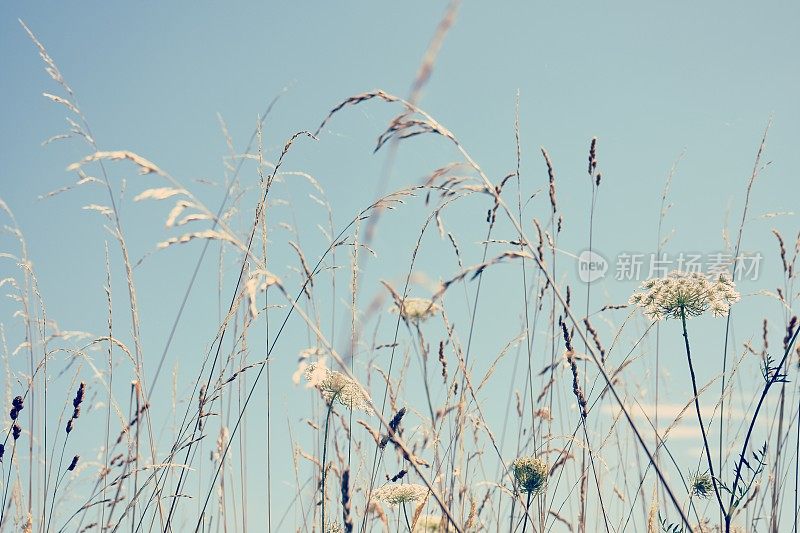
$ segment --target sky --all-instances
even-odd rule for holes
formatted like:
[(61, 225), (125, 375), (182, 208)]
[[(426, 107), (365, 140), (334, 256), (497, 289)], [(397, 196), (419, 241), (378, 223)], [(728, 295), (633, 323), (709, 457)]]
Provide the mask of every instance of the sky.
[[(657, 249), (662, 192), (674, 166), (662, 231), (669, 256), (725, 252), (725, 232), (735, 241), (749, 180), (765, 128), (770, 124), (759, 176), (751, 192), (742, 250), (762, 256), (758, 279), (743, 281), (733, 324), (736, 343), (760, 339), (762, 318), (769, 317), (778, 346), (787, 312), (770, 295), (782, 282), (773, 228), (780, 229), (790, 248), (798, 231), (796, 149), (800, 140), (800, 69), (792, 52), (800, 46), (798, 3), (729, 1), (650, 3), (626, 1), (591, 4), (511, 2), (464, 2), (445, 40), (419, 105), (448, 128), (493, 181), (499, 181), (516, 167), (514, 124), (518, 99), (523, 193), (531, 199), (524, 227), (533, 236), (532, 217), (548, 220), (547, 172), (539, 148), (545, 147), (553, 161), (564, 230), (559, 239), (561, 280), (572, 285), (580, 306), (586, 305), (575, 257), (586, 249), (591, 189), (585, 170), (590, 139), (596, 137), (601, 180), (595, 209), (592, 248), (609, 263), (609, 273), (592, 288), (592, 308), (625, 301), (638, 280), (613, 280), (619, 254), (649, 256)], [(41, 40), (72, 88), (101, 150), (130, 150), (158, 164), (215, 210), (223, 199), (228, 147), (220, 124), (223, 120), (236, 151), (243, 152), (270, 102), (279, 97), (263, 124), (264, 157), (273, 161), (293, 132), (316, 129), (329, 110), (347, 97), (378, 88), (405, 98), (446, 5), (442, 2), (362, 3), (253, 2), (201, 3), (157, 2), (119, 3), (88, 1), (79, 3), (3, 3), (0, 7), (0, 162), (0, 197), (14, 213), (25, 238), (48, 313), (63, 329), (101, 333), (106, 326), (105, 247), (109, 246), (118, 321), (127, 321), (124, 275), (116, 245), (99, 214), (82, 207), (108, 201), (101, 189), (84, 187), (46, 199), (39, 198), (77, 180), (65, 167), (91, 153), (86, 145), (74, 140), (41, 144), (66, 130), (65, 108), (43, 97), (42, 93), (64, 94), (50, 78), (18, 18)], [(145, 361), (150, 370), (160, 356), (202, 245), (197, 243), (155, 252), (156, 243), (180, 234), (163, 227), (171, 203), (130, 200), (143, 189), (165, 185), (154, 176), (139, 176), (131, 165), (115, 164), (112, 175), (130, 248), (141, 309)], [(311, 174), (325, 191), (334, 228), (341, 228), (377, 196), (389, 151), (372, 152), (377, 138), (400, 107), (372, 101), (339, 113), (316, 140), (301, 137), (287, 156), (284, 169)], [(235, 258), (227, 255), (224, 287), (218, 291), (216, 253), (203, 266), (165, 365), (181, 367), (175, 388), (182, 402), (190, 392), (198, 363), (211, 346), (221, 307), (233, 290)], [(329, 227), (328, 215), (308, 194), (319, 194), (303, 177), (286, 177), (274, 193), (295, 207), (275, 206), (274, 272), (298, 288), (297, 260), (285, 241), (296, 238), (314, 263), (327, 245), (317, 226)], [(401, 287), (427, 208), (418, 197), (382, 217), (373, 247), (377, 256), (364, 259), (361, 307), (385, 292), (380, 279)], [(519, 330), (519, 269), (504, 265), (486, 280), (475, 342), (479, 373)], [(446, 141), (422, 135), (400, 144), (386, 187), (387, 192), (416, 184), (434, 169), (459, 157)], [(275, 396), (293, 422), (311, 415), (309, 393), (290, 382), (307, 335), (302, 324), (294, 321), (274, 366)], [(475, 196), (452, 208), (444, 222), (459, 240), (466, 265), (480, 262), (489, 199)], [(458, 271), (449, 243), (430, 228), (425, 235), (415, 270), (430, 281), (413, 287), (419, 297)], [(700, 373), (708, 381), (718, 372), (724, 321), (701, 318), (696, 321)], [(347, 276), (340, 274), (338, 293), (320, 287), (320, 297), (337, 310), (324, 319), (336, 346), (347, 347)], [(258, 176), (253, 164), (244, 164), (240, 176), (249, 192), (231, 224), (243, 231), (252, 217)], [(670, 357), (664, 373), (684, 378), (665, 382), (672, 402), (686, 401), (684, 359)], [(10, 350), (22, 340), (13, 302), (4, 302), (0, 308)], [(485, 398), (487, 409), (499, 420), (505, 412), (506, 390)], [(666, 325), (666, 354), (680, 347), (676, 324)], [(0, 236), (0, 252), (19, 253), (14, 237)], [(388, 317), (365, 317), (366, 331), (388, 326)], [(608, 340), (624, 315), (601, 324), (601, 332)], [(165, 379), (153, 399), (171, 402)], [(509, 225), (501, 224), (496, 239), (514, 238)], [(5, 262), (2, 277), (19, 274), (13, 262)], [(292, 482), (288, 468), (277, 474), (280, 483)], [(295, 227), (295, 236), (278, 226), (279, 221)], [(511, 360), (497, 372), (511, 377)], [(281, 439), (274, 445), (288, 454), (289, 444)], [(421, 390), (409, 384), (410, 398)], [(250, 438), (261, 437), (255, 423)]]

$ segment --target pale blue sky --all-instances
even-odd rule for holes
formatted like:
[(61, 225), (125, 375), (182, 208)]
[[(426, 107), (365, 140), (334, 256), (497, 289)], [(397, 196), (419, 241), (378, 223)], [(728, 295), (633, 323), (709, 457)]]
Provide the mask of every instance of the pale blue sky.
[[(777, 226), (791, 244), (798, 228), (796, 215), (764, 219), (761, 214), (797, 210), (797, 147), (800, 143), (799, 5), (795, 2), (619, 2), (584, 4), (565, 2), (465, 2), (444, 44), (420, 105), (450, 129), (494, 180), (514, 170), (514, 100), (520, 91), (523, 187), (528, 196), (548, 183), (539, 147), (546, 146), (556, 167), (559, 204), (566, 220), (559, 246), (573, 254), (586, 248), (590, 191), (584, 170), (589, 140), (597, 135), (599, 167), (603, 173), (594, 228), (594, 247), (609, 258), (622, 251), (648, 253), (655, 249), (660, 197), (670, 166), (685, 152), (673, 181), (665, 233), (675, 230), (670, 253), (722, 251), (724, 225), (735, 235), (755, 154), (768, 119), (774, 117), (764, 158), (771, 163), (754, 187), (743, 249), (764, 254), (764, 276), (741, 287), (744, 294), (774, 289), (780, 282), (776, 243), (769, 229)], [(350, 95), (377, 88), (405, 97), (444, 8), (444, 2), (361, 3), (351, 2), (114, 3), (89, 1), (78, 3), (3, 3), (0, 7), (0, 162), (0, 195), (15, 213), (26, 236), (49, 313), (63, 328), (100, 332), (105, 327), (104, 242), (110, 238), (97, 215), (80, 209), (88, 203), (104, 203), (101, 191), (81, 190), (43, 202), (36, 197), (75, 181), (64, 169), (89, 151), (74, 140), (42, 147), (40, 142), (66, 129), (65, 110), (42, 97), (41, 92), (58, 92), (17, 20), (21, 17), (43, 42), (76, 93), (101, 149), (129, 149), (151, 160), (194, 189), (214, 209), (221, 199), (221, 189), (191, 182), (199, 177), (222, 182), (227, 149), (216, 114), (222, 115), (238, 150), (243, 149), (268, 101), (282, 94), (264, 129), (267, 157), (273, 159), (288, 136), (300, 129), (314, 130), (331, 107)], [(286, 169), (311, 172), (325, 189), (338, 228), (372, 201), (386, 154), (372, 154), (375, 140), (398, 108), (372, 102), (338, 115), (317, 142), (302, 139), (288, 158)], [(151, 255), (137, 270), (146, 360), (158, 359), (200, 246), (196, 244)], [(425, 213), (420, 200), (382, 220), (375, 248), (379, 258), (366, 266), (361, 306), (382, 292), (378, 279), (401, 283)], [(186, 389), (217, 325), (216, 268), (212, 259), (204, 268), (174, 347), (182, 363), (180, 390)], [(488, 278), (475, 350), (488, 362), (519, 329), (518, 268), (502, 267), (513, 277)], [(173, 234), (162, 227), (169, 204), (129, 202), (132, 195), (161, 183), (122, 165), (114, 166), (116, 188), (125, 177), (128, 190), (122, 209), (134, 261)], [(389, 189), (415, 184), (433, 169), (456, 158), (455, 151), (439, 139), (418, 137), (401, 146)], [(324, 213), (305, 196), (314, 190), (299, 181), (277, 189), (279, 197), (293, 200), (295, 211), (276, 209), (276, 218), (297, 224), (308, 259), (315, 261), (325, 245), (316, 225), (327, 224)], [(479, 261), (487, 200), (468, 200), (444, 221), (458, 233), (468, 264)], [(779, 345), (782, 311), (771, 299), (748, 295), (736, 313), (736, 341), (759, 337), (762, 317), (775, 321), (775, 345)], [(274, 368), (278, 401), (289, 406), (310, 394), (288, 383), (305, 338), (288, 342)], [(436, 282), (458, 271), (448, 245), (432, 232), (425, 238), (419, 269)], [(698, 334), (697, 349), (714, 354), (698, 362), (707, 380), (718, 370), (719, 339), (725, 322), (700, 319), (712, 332), (709, 340)], [(276, 228), (274, 270), (296, 286), (295, 260), (282, 241), (289, 235)], [(593, 289), (592, 301), (600, 305), (624, 300), (636, 284), (608, 280)], [(531, 217), (548, 218), (546, 192), (529, 204), (526, 227), (532, 236)], [(505, 389), (485, 401), (500, 425), (505, 406)], [(345, 285), (347, 274), (341, 274), (337, 324), (347, 321)], [(11, 317), (14, 306), (3, 304), (10, 346), (20, 342)], [(678, 357), (667, 370), (685, 384), (685, 361)], [(564, 254), (561, 272), (574, 284), (574, 265)], [(245, 166), (241, 177), (249, 186), (258, 182), (254, 168)], [(122, 280), (118, 254), (112, 253), (116, 281)], [(12, 240), (4, 235), (1, 251), (16, 251)], [(573, 284), (582, 310), (585, 286)], [(311, 416), (307, 403), (290, 418)], [(245, 206), (240, 225), (252, 215), (252, 201)], [(114, 294), (124, 303), (124, 284), (118, 282)], [(507, 315), (489, 310), (504, 309), (511, 300), (516, 307)], [(13, 265), (3, 265), (3, 277), (14, 272)], [(506, 226), (496, 238), (512, 238)], [(288, 442), (276, 443), (288, 458)], [(665, 327), (678, 341), (675, 324)], [(288, 470), (279, 481), (293, 482)], [(683, 387), (674, 398), (686, 399)]]

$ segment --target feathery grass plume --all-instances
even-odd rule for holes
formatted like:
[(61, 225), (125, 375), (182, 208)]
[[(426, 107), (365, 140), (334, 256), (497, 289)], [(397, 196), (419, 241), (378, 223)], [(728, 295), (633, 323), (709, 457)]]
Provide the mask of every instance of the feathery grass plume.
[(797, 316), (792, 316), (787, 327), (786, 334), (783, 340), (784, 351), (787, 351), (789, 348), (789, 344), (794, 334), (794, 330), (797, 326), (798, 319)]
[(572, 343), (572, 337), (568, 330), (565, 322), (559, 316), (559, 322), (561, 327), (566, 348), (565, 356), (570, 366), (573, 379), (573, 392), (579, 405), (582, 418), (585, 419), (588, 414), (587, 408), (588, 404), (583, 389), (581, 388), (577, 365), (575, 361), (575, 354)]
[(647, 533), (658, 533), (660, 530), (658, 517), (659, 513), (658, 499), (657, 494), (656, 487), (654, 486), (652, 499), (650, 507), (648, 512), (647, 523)]
[(384, 485), (373, 492), (373, 499), (392, 504), (401, 504), (419, 501), (425, 498), (428, 493), (428, 487), (421, 485), (412, 483), (399, 485), (395, 484)]
[(442, 308), (430, 299), (422, 298), (406, 298), (403, 302), (394, 304), (389, 311), (393, 313), (399, 313), (405, 319), (411, 321), (423, 321), (437, 314)]
[(577, 365), (575, 361), (575, 356), (574, 351), (570, 350), (566, 352), (566, 357), (570, 367), (573, 379), (573, 392), (579, 405), (582, 418), (586, 420), (588, 413), (588, 403), (582, 388), (581, 389)]
[[(360, 410), (370, 415), (374, 414), (369, 405), (368, 399), (365, 395), (360, 385), (342, 373), (325, 368), (324, 371), (324, 376), (316, 385), (326, 402), (330, 405), (335, 401), (352, 410)], [(317, 367), (317, 362), (308, 365), (305, 370), (305, 376), (308, 381), (314, 380)]]
[(571, 336), (567, 328), (566, 323), (562, 320), (560, 316), (558, 321), (561, 327), (566, 349), (569, 352), (574, 352), (571, 340)]
[(699, 473), (699, 472), (690, 477), (690, 491), (692, 495), (700, 498), (707, 499), (711, 496), (713, 489), (713, 483), (710, 474), (706, 473)]
[(549, 194), (550, 202), (553, 213), (557, 211), (556, 195), (555, 184), (555, 176), (553, 167), (552, 162), (548, 153), (544, 147), (541, 147), (541, 152), (544, 158), (547, 167), (549, 184)]
[(206, 415), (204, 408), (206, 400), (206, 390), (207, 388), (205, 384), (202, 384), (199, 391), (198, 396), (198, 429), (203, 430), (204, 419)]
[(511, 465), (513, 475), (518, 487), (524, 492), (535, 495), (542, 493), (545, 489), (549, 473), (549, 469), (547, 464), (544, 460), (530, 456), (523, 456), (514, 460)]
[(544, 250), (544, 241), (543, 230), (539, 221), (535, 218), (533, 218), (533, 222), (535, 227), (537, 231), (538, 239), (538, 243), (536, 249), (537, 254), (541, 263), (545, 265)]
[(629, 304), (642, 307), (646, 315), (653, 320), (660, 320), (666, 318), (681, 318), (683, 312), (686, 317), (697, 316), (710, 310), (713, 316), (727, 316), (731, 305), (741, 298), (728, 274), (722, 273), (713, 281), (698, 272), (684, 272), (675, 270), (663, 278), (653, 278), (646, 281), (640, 286), (641, 292), (634, 292), (629, 300)]
[(583, 321), (586, 326), (588, 332), (591, 334), (593, 341), (599, 352), (601, 362), (604, 363), (606, 351), (602, 345), (597, 331), (590, 322), (588, 317), (585, 317)]
[(441, 374), (443, 379), (443, 383), (447, 383), (448, 376), (447, 369), (447, 364), (444, 353), (444, 342), (440, 340), (438, 354), (438, 359), (441, 365), (442, 369)]
[(786, 249), (784, 241), (780, 232), (776, 229), (772, 229), (772, 232), (778, 240), (780, 255), (782, 262), (783, 272), (786, 273), (789, 271), (786, 254)]

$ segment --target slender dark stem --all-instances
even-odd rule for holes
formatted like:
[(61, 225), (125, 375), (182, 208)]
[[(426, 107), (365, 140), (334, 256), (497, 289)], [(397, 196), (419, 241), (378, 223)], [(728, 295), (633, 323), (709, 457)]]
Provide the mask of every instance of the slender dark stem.
[(410, 522), (407, 514), (406, 503), (402, 503), (401, 505), (405, 521), (408, 528), (409, 533), (413, 532), (412, 531), (411, 523)]
[(2, 528), (8, 492), (8, 488), (10, 487), (10, 482), (13, 468), (14, 464), (14, 460), (16, 448), (16, 439), (14, 439), (11, 452), (11, 459), (9, 465), (9, 470), (6, 483), (3, 492), (2, 507), (0, 507), (0, 528)]
[[(54, 506), (55, 508), (56, 497), (60, 482), (60, 472), (63, 465), (63, 461), (65, 450), (68, 440), (69, 435), (68, 433), (66, 437), (62, 447), (61, 454), (58, 466), (56, 473), (56, 481), (54, 489), (52, 496), (52, 501), (49, 513), (48, 519), (45, 525), (45, 531), (49, 533), (50, 526), (52, 521), (52, 517)], [(44, 510), (43, 513), (44, 516)]]
[[(795, 476), (794, 499), (794, 503), (795, 509), (798, 509), (798, 486), (800, 482), (800, 463), (798, 463), (797, 458), (800, 457), (800, 401), (798, 404), (798, 411), (797, 430), (795, 462)], [(798, 517), (800, 517), (800, 513), (796, 513), (793, 528), (793, 533), (797, 533), (798, 529)]]
[(745, 456), (760, 410), (769, 391), (772, 386), (783, 375), (779, 372), (783, 367), (789, 354), (791, 352), (798, 335), (800, 328), (797, 328), (789, 341), (786, 345), (783, 357), (773, 373), (766, 382), (760, 398), (753, 415), (735, 468), (735, 476), (734, 481), (730, 489), (730, 497), (727, 512), (725, 513), (726, 533), (730, 531), (730, 522), (734, 511), (733, 506), (738, 484), (741, 479), (742, 466), (745, 460)]
[(700, 409), (696, 378), (692, 362), (687, 328), (686, 323), (685, 308), (681, 305), (681, 317), (688, 364), (690, 372), (694, 396), (694, 402), (703, 440), (706, 458), (712, 481), (714, 491), (720, 510), (724, 513), (725, 508), (721, 498), (717, 484), (717, 479), (715, 474), (707, 436)]
[(321, 488), (322, 495), (321, 506), (321, 532), (325, 532), (325, 513), (326, 493), (325, 489), (326, 477), (326, 469), (328, 437), (331, 416), (333, 409), (333, 400), (336, 398), (331, 398), (326, 417), (324, 432), (323, 452), (322, 457)]
[(528, 492), (527, 495), (526, 503), (525, 514), (523, 521), (523, 526), (522, 533), (525, 533), (529, 519), (528, 515), (531, 501), (531, 492)]

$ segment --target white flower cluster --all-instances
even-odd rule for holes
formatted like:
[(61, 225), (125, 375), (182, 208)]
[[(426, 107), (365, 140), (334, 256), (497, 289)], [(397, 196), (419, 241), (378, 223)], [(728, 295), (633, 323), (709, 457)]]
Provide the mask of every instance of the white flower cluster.
[(635, 292), (629, 299), (629, 304), (642, 307), (646, 315), (653, 320), (659, 320), (663, 318), (681, 318), (682, 314), (686, 317), (697, 316), (707, 311), (711, 312), (713, 316), (727, 316), (731, 304), (741, 299), (734, 283), (726, 274), (721, 274), (713, 281), (698, 272), (687, 273), (679, 271), (673, 271), (663, 278), (655, 278), (644, 281), (639, 292)]
[(393, 504), (399, 504), (419, 501), (425, 498), (428, 493), (428, 489), (425, 485), (413, 484), (389, 484), (379, 488), (374, 491), (373, 496), (375, 500)]
[(344, 529), (340, 523), (336, 522), (328, 522), (325, 527), (325, 533), (344, 533)]
[(549, 473), (549, 468), (546, 462), (539, 458), (527, 456), (517, 458), (511, 465), (511, 468), (516, 482), (521, 491), (534, 494), (538, 494), (544, 491)]
[[(305, 377), (319, 389), (325, 401), (330, 405), (335, 401), (352, 410), (360, 410), (370, 415), (374, 414), (369, 401), (360, 385), (342, 373), (322, 367), (317, 368), (317, 363), (312, 363), (305, 368)], [(319, 371), (324, 372), (322, 377), (318, 376)]]
[(396, 304), (389, 310), (394, 313), (400, 313), (403, 318), (413, 321), (423, 321), (439, 312), (442, 308), (430, 299), (420, 298), (406, 298), (402, 304), (402, 310), (400, 304)]

